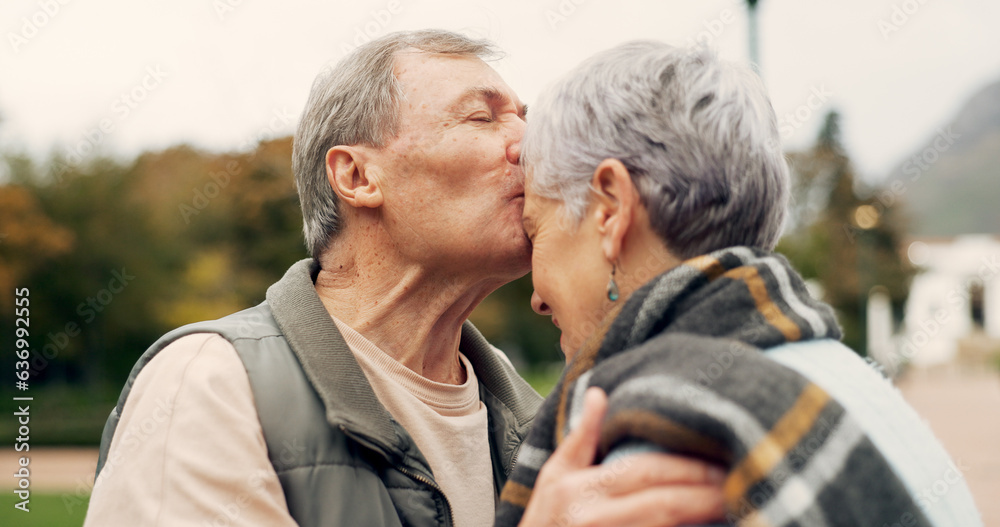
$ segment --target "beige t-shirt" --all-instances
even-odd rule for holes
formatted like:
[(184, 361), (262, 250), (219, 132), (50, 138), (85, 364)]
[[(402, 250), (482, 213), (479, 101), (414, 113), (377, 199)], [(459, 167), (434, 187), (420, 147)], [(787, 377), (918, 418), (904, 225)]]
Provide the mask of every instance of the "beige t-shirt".
[(435, 479), (442, 489), (451, 506), (456, 526), (488, 526), (494, 523), (495, 499), (488, 435), (487, 408), (480, 402), (478, 382), (473, 369), (466, 356), (459, 354), (468, 377), (461, 386), (430, 381), (402, 365), (353, 329), (334, 319), (346, 342), (353, 352), (379, 400), (412, 437), (432, 468)]
[[(289, 527), (297, 525), (288, 512), (280, 483), (269, 460), (246, 371), (233, 345), (216, 334), (196, 334), (182, 337), (162, 350), (137, 376), (109, 451), (109, 459), (93, 489), (85, 525), (227, 525)], [(457, 526), (493, 525), (494, 501), (486, 409), (479, 401), (476, 377), (464, 355), (461, 359), (469, 377), (461, 387), (430, 382), (399, 364), (360, 335), (337, 322), (368, 379), (376, 379), (372, 389), (394, 417), (409, 431), (425, 456), (451, 505)], [(223, 429), (227, 442), (216, 440)]]

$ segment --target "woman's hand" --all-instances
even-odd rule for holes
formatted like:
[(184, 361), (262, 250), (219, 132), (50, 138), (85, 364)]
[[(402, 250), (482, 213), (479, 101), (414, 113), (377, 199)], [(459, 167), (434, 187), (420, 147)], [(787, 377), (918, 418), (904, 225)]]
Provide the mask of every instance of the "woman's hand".
[(591, 387), (585, 395), (585, 407), (580, 425), (570, 433), (540, 470), (532, 495), (520, 525), (524, 527), (553, 526), (606, 526), (666, 527), (707, 522), (724, 518), (724, 503), (721, 486), (725, 476), (721, 469), (700, 461), (666, 454), (646, 453), (622, 457), (608, 464), (592, 465), (599, 438), (600, 426), (607, 409), (607, 397), (601, 389)]

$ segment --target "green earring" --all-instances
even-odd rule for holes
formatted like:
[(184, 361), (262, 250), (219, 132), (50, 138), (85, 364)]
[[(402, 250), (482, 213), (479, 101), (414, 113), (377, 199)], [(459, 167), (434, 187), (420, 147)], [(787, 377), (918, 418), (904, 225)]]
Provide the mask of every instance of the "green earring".
[(613, 263), (610, 279), (607, 285), (607, 296), (609, 300), (613, 302), (618, 300), (619, 296), (619, 289), (617, 284), (614, 279), (615, 275), (616, 267)]

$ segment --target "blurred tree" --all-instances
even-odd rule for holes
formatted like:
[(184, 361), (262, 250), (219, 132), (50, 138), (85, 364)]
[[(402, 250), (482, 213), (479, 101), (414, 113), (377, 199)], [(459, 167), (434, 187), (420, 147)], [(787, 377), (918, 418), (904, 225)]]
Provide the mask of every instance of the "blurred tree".
[(502, 287), (485, 299), (470, 315), (470, 319), (484, 335), (491, 342), (507, 353), (517, 368), (526, 367), (530, 369), (544, 368), (552, 364), (560, 364), (565, 360), (558, 344), (560, 332), (551, 322), (551, 317), (536, 314), (529, 305), (533, 289), (530, 274)]
[[(183, 145), (143, 154), (127, 162), (99, 157), (74, 163), (55, 153), (41, 166), (24, 156), (6, 155), (3, 172), (9, 183), (0, 187), (0, 286), (31, 288), (33, 347), (37, 353), (35, 385), (64, 384), (120, 387), (138, 356), (161, 334), (185, 323), (220, 317), (263, 301), (267, 286), (279, 279), (292, 262), (307, 256), (301, 233), (302, 220), (290, 167), (291, 138), (263, 142), (250, 152), (214, 154)], [(497, 291), (474, 312), (473, 319), (490, 339), (528, 366), (562, 361), (557, 345), (558, 331), (547, 318), (534, 314), (530, 309), (531, 283), (528, 276)], [(0, 312), (0, 329), (12, 323), (12, 308)]]
[[(44, 168), (35, 165), (26, 157), (9, 155), (4, 159), (10, 184), (0, 187), (0, 283), (32, 289), (33, 345), (38, 353), (36, 382), (108, 383), (120, 386), (138, 355), (161, 334), (181, 324), (217, 317), (260, 303), (267, 286), (276, 281), (291, 263), (306, 255), (301, 239), (301, 220), (290, 170), (290, 138), (260, 145), (255, 151), (242, 154), (210, 154), (185, 146), (142, 155), (129, 165), (100, 157), (73, 164), (54, 154)], [(0, 312), (0, 327), (8, 322), (13, 310)]]
[(888, 207), (875, 197), (889, 192), (879, 188), (859, 189), (854, 170), (841, 142), (838, 112), (834, 111), (827, 115), (815, 146), (808, 151), (788, 154), (792, 175), (792, 204), (789, 217), (789, 229), (778, 248), (806, 278), (814, 278), (822, 288), (824, 299), (835, 308), (844, 331), (844, 342), (861, 354), (866, 354), (865, 319), (868, 294), (876, 286), (885, 286), (899, 320), (907, 296), (914, 269), (901, 252), (902, 239), (906, 230), (906, 219), (895, 199)]
[[(0, 185), (0, 291), (9, 292), (25, 283), (33, 269), (46, 265), (50, 260), (65, 254), (71, 250), (74, 240), (74, 235), (70, 230), (56, 223), (42, 208), (30, 188), (16, 184)], [(0, 300), (0, 308), (7, 312), (13, 311), (13, 296), (5, 293)]]

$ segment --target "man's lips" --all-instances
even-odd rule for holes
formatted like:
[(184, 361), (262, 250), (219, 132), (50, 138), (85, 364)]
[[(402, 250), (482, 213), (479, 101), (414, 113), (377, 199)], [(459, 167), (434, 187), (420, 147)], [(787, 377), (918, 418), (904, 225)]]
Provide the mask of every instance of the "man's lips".
[(525, 190), (523, 185), (519, 185), (516, 187), (512, 187), (507, 195), (507, 199), (510, 201), (514, 200), (518, 198), (525, 198)]

